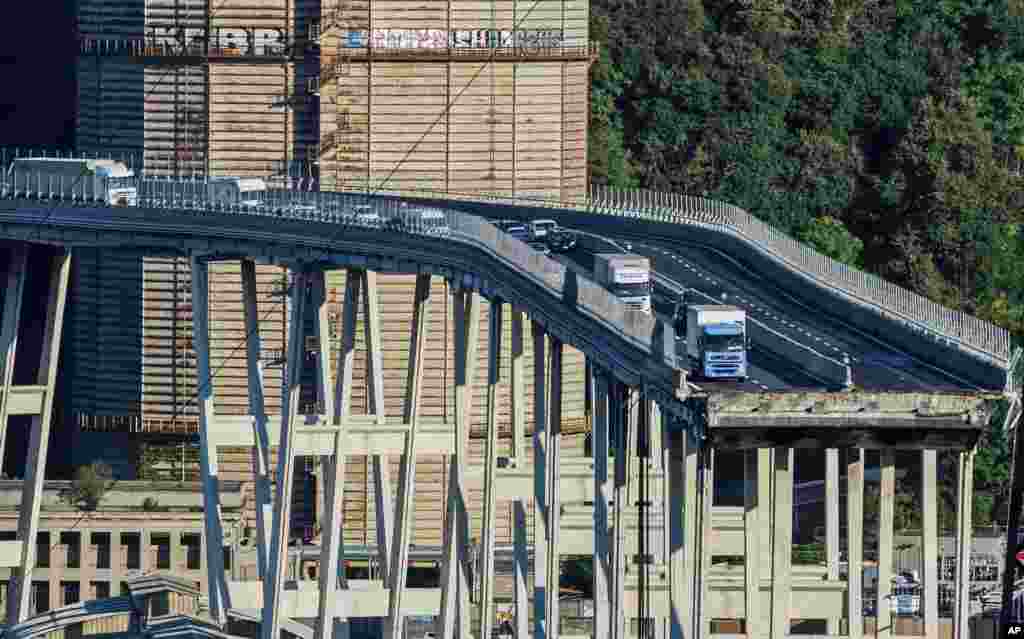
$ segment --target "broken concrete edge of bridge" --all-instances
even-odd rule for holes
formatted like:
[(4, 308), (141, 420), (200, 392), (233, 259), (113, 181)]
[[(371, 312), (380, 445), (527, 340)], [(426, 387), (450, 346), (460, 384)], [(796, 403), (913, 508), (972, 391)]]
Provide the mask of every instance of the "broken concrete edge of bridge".
[(812, 447), (816, 448), (947, 449), (961, 450), (972, 449), (984, 431), (997, 403), (1005, 399), (1000, 393), (920, 393), (826, 392), (746, 393), (735, 391), (723, 391), (690, 398), (689, 402), (701, 405), (694, 410), (706, 414), (708, 436), (713, 447), (732, 448)]
[[(989, 390), (1004, 390), (1007, 373), (1005, 365), (976, 350), (950, 339), (943, 339), (872, 303), (820, 282), (815, 278), (785, 263), (758, 244), (724, 227), (633, 218), (629, 220), (629, 235), (645, 235), (652, 238), (698, 242), (722, 251), (746, 265), (796, 299), (820, 309), (831, 308), (835, 314), (864, 332), (890, 343), (896, 343), (909, 354), (927, 363), (947, 370), (952, 369), (970, 383)], [(579, 209), (552, 207), (538, 203), (535, 207), (477, 200), (443, 200), (427, 198), (404, 198), (419, 203), (447, 207), (489, 219), (530, 219), (538, 217), (554, 218), (569, 227), (596, 232), (608, 231), (610, 219), (608, 215), (586, 212)]]

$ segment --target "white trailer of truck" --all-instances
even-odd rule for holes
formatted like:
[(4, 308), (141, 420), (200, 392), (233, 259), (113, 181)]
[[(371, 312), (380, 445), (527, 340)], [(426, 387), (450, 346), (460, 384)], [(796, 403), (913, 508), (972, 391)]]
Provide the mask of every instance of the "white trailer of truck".
[(650, 260), (640, 255), (603, 253), (594, 255), (595, 280), (631, 308), (647, 314), (651, 314), (651, 293)]
[(138, 192), (134, 182), (134, 173), (122, 162), (106, 159), (62, 158), (16, 158), (9, 169), (7, 180), (9, 187), (24, 192), (37, 192), (67, 199), (84, 199), (101, 200), (112, 206), (137, 206)]
[(686, 333), (685, 340), (686, 354), (695, 365), (698, 376), (707, 379), (733, 378), (745, 381), (748, 375), (746, 317), (745, 310), (734, 306), (720, 305), (691, 305), (686, 308)]
[(265, 181), (260, 178), (217, 177), (208, 179), (207, 186), (207, 193), (211, 202), (227, 205), (257, 206), (261, 204), (261, 194), (266, 192), (267, 188)]

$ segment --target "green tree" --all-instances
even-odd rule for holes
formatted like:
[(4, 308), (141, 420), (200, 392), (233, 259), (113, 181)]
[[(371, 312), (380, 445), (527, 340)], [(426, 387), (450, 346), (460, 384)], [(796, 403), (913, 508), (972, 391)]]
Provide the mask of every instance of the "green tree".
[(863, 248), (863, 242), (851, 234), (840, 221), (830, 216), (822, 216), (815, 219), (805, 226), (798, 234), (798, 239), (812, 246), (822, 253), (851, 266), (859, 266), (861, 262), (861, 255)]
[(107, 492), (113, 484), (111, 467), (103, 462), (95, 461), (88, 465), (77, 467), (70, 489), (66, 490), (62, 496), (65, 502), (84, 511), (92, 511), (96, 510), (105, 497)]

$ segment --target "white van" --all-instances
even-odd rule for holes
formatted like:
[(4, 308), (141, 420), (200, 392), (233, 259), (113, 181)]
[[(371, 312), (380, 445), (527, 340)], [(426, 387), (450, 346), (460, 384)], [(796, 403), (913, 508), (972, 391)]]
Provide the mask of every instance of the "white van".
[(534, 220), (530, 223), (532, 236), (534, 240), (543, 240), (549, 232), (557, 229), (558, 225), (556, 221), (551, 219), (540, 219), (538, 220)]

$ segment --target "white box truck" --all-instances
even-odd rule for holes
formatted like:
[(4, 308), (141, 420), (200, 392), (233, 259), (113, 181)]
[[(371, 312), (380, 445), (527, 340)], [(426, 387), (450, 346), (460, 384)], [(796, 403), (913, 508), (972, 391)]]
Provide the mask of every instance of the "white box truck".
[(69, 200), (75, 198), (101, 200), (112, 206), (137, 206), (138, 195), (133, 172), (122, 162), (104, 159), (58, 158), (16, 158), (11, 166), (7, 178), (8, 187), (21, 192), (40, 192), (46, 195), (53, 195)]
[[(685, 340), (686, 354), (695, 366), (694, 372), (701, 378), (708, 379), (731, 378), (745, 380), (748, 375), (747, 351), (749, 344), (746, 331), (746, 317), (745, 310), (734, 306), (720, 305), (691, 305), (686, 308), (686, 329)], [(677, 340), (683, 337), (677, 332)]]
[(211, 203), (220, 203), (226, 205), (259, 206), (261, 202), (260, 197), (267, 189), (265, 181), (260, 178), (217, 177), (208, 179), (207, 188), (207, 193)]
[(595, 280), (633, 309), (649, 314), (651, 313), (651, 293), (650, 260), (643, 256), (632, 254), (595, 254), (594, 259)]

